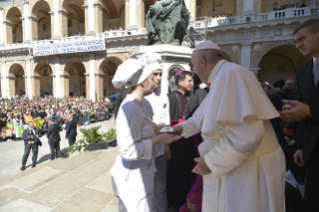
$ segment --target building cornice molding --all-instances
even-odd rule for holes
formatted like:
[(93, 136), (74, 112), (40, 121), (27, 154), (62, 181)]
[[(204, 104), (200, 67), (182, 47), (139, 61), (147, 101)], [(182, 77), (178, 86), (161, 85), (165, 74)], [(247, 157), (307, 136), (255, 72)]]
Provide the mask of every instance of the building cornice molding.
[(29, 20), (36, 22), (40, 21), (39, 20), (39, 19), (33, 16), (28, 16)]
[(3, 21), (3, 24), (7, 26), (12, 27), (13, 25), (13, 23), (8, 21)]
[(93, 6), (99, 8), (101, 10), (103, 10), (104, 6), (100, 3), (99, 2), (95, 2), (94, 1)]
[(62, 10), (58, 10), (58, 13), (64, 16), (68, 16), (70, 14), (68, 12), (61, 9)]

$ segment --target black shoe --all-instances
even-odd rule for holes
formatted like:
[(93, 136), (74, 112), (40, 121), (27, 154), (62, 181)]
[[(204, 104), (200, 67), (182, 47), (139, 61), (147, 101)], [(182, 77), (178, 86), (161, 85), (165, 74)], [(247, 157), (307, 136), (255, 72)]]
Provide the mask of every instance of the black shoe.
[(23, 166), (19, 169), (22, 171), (26, 170), (25, 169), (25, 166)]
[(32, 168), (36, 167), (36, 164), (32, 164)]

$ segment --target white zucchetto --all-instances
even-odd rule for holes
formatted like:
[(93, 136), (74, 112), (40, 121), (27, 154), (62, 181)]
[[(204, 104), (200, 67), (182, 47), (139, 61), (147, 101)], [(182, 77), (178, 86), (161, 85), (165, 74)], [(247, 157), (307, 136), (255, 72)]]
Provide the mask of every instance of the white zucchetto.
[(217, 50), (221, 51), (220, 47), (217, 44), (210, 41), (204, 41), (197, 45), (193, 51), (206, 50)]

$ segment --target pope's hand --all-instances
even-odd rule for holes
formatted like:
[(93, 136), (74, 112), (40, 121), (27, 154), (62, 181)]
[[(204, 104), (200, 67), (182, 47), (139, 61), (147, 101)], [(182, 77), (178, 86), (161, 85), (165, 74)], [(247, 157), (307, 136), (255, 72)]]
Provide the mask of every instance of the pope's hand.
[(211, 172), (211, 171), (206, 164), (204, 158), (202, 157), (198, 157), (200, 158), (195, 158), (194, 161), (198, 163), (197, 164), (192, 171), (193, 173), (198, 174), (203, 176), (204, 175), (210, 174)]
[(282, 119), (285, 121), (290, 122), (298, 121), (305, 118), (309, 117), (310, 113), (310, 109), (308, 105), (298, 101), (282, 100), (283, 103), (287, 104), (292, 105), (292, 109), (284, 111), (279, 111), (280, 117)]

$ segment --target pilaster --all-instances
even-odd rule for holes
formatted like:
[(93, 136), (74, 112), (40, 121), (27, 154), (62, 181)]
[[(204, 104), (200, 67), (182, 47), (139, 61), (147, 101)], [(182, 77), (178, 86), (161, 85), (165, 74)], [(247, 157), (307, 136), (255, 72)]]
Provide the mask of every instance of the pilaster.
[(94, 102), (96, 101), (95, 88), (95, 55), (93, 54), (89, 54), (89, 73), (90, 89), (90, 99)]
[(241, 48), (241, 66), (242, 66), (247, 69), (250, 70), (250, 65), (251, 53), (251, 49), (252, 45), (250, 44), (246, 45), (242, 45)]
[(7, 81), (6, 74), (7, 76), (6, 71), (6, 64), (4, 60), (1, 64), (1, 68), (2, 84), (1, 82), (2, 86), (2, 97), (8, 97), (8, 92), (7, 94), (8, 90)]
[(55, 72), (56, 80), (55, 78), (56, 82), (56, 93), (55, 91), (56, 96), (54, 97), (61, 98), (61, 85), (60, 70), (60, 58), (58, 57), (53, 58), (55, 59)]
[(39, 19), (33, 16), (28, 16), (28, 18), (31, 23), (31, 41), (34, 41), (34, 39), (38, 39), (38, 23)]
[(6, 46), (5, 45), (5, 37), (4, 28), (5, 28), (3, 24), (3, 13), (4, 11), (2, 7), (0, 7), (0, 32), (3, 32), (1, 33), (0, 34), (0, 47)]
[[(54, 19), (54, 26), (53, 24), (54, 30), (52, 31), (53, 39), (59, 39), (60, 37), (60, 26), (61, 24), (59, 20), (59, 12), (58, 14), (59, 8), (59, 0), (54, 0), (53, 5), (54, 3), (54, 8), (53, 12), (54, 16), (53, 15)], [(52, 16), (51, 19), (52, 21)], [(53, 33), (54, 31), (54, 35)]]
[(69, 13), (63, 10), (58, 10), (59, 22), (59, 27), (60, 25), (59, 31), (60, 33), (59, 37), (63, 37), (68, 36), (68, 19), (67, 17)]
[(95, 2), (94, 4), (93, 2), (94, 10), (94, 27), (95, 33), (97, 33), (98, 34), (103, 32), (103, 24), (101, 20), (103, 20), (103, 10), (104, 6), (100, 3), (99, 2)]
[(137, 31), (137, 0), (130, 0), (130, 13), (129, 18), (130, 16), (129, 21), (130, 19), (128, 30), (133, 31)]
[(26, 83), (27, 90), (26, 88), (27, 94), (29, 99), (32, 99), (33, 96), (32, 91), (32, 87), (31, 72), (31, 62), (29, 58), (27, 61), (26, 59), (26, 69), (27, 85)]
[(28, 17), (29, 17), (29, 2), (25, 1), (23, 5), (23, 12), (24, 26), (23, 24), (24, 28), (23, 31), (24, 35), (23, 40), (24, 43), (30, 43), (31, 39), (30, 38), (30, 21)]

